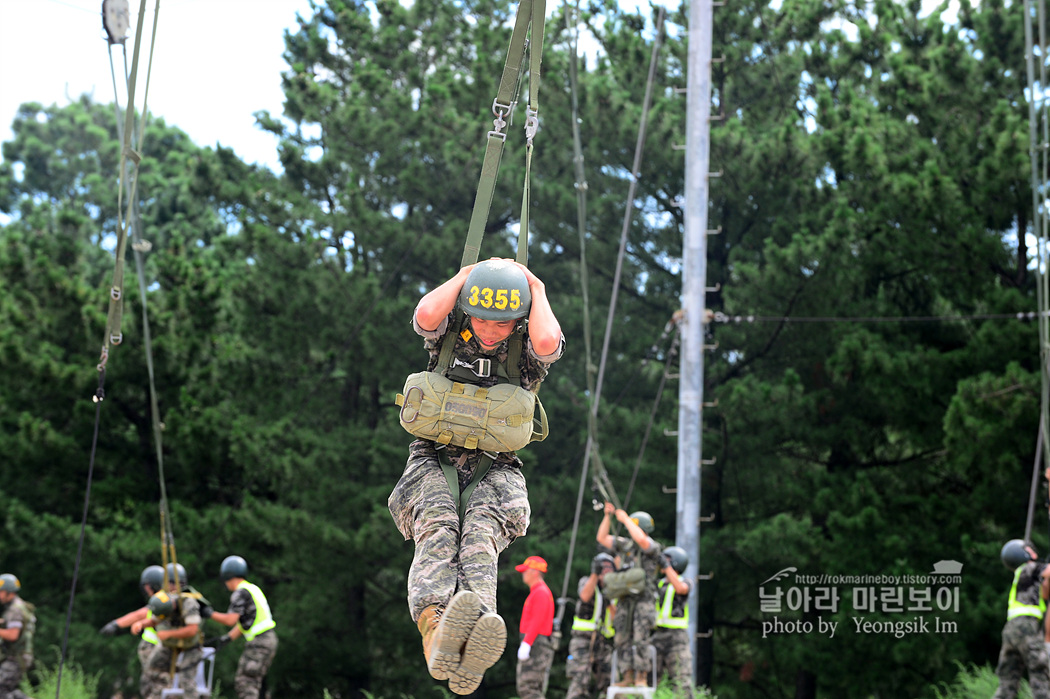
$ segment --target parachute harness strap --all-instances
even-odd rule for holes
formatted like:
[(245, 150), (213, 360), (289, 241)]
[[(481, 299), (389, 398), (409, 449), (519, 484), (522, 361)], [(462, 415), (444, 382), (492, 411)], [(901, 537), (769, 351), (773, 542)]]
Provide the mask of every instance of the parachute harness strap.
[[(517, 262), (527, 264), (529, 184), (533, 139), (538, 130), (538, 99), (545, 13), (545, 0), (522, 0), (518, 7), (508, 51), (496, 98), (493, 100), (494, 128), (487, 133), (486, 148), (477, 193), (468, 228), (467, 238), (461, 262), (461, 267), (477, 263), (490, 209), (506, 135), (504, 129), (512, 123), (512, 114), (520, 88), (523, 59), (527, 49), (530, 57), (529, 74), (529, 101), (526, 118), (526, 168), (517, 256)], [(531, 27), (531, 44), (528, 38)]]

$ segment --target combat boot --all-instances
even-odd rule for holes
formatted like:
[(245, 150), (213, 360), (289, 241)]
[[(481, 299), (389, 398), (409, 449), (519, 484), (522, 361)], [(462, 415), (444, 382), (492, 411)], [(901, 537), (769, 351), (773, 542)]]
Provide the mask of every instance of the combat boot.
[(447, 679), (448, 675), (438, 676), (431, 668), (432, 651), (436, 646), (434, 642), (437, 635), (443, 610), (437, 605), (430, 605), (423, 610), (417, 620), (417, 626), (422, 636), (422, 643), (425, 657), (429, 671), (435, 679)]
[(462, 591), (453, 596), (447, 607), (443, 612), (431, 641), (428, 668), (432, 677), (436, 679), (451, 679), (453, 673), (459, 669), (467, 640), (481, 612), (481, 599), (476, 593), (469, 591)]
[(492, 666), (501, 656), (505, 648), (506, 640), (506, 627), (503, 619), (497, 613), (485, 613), (480, 616), (474, 625), (467, 640), (459, 668), (450, 673), (449, 686), (454, 693), (464, 695), (473, 693), (480, 685), (486, 670)]
[(618, 687), (628, 687), (635, 686), (635, 671), (632, 669), (626, 669), (623, 673), (621, 680), (612, 685)]

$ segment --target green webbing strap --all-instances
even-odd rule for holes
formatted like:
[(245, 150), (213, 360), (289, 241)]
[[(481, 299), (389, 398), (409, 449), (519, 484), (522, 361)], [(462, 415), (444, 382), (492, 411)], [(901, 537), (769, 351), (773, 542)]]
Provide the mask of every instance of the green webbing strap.
[(460, 492), (457, 471), (448, 458), (444, 449), (439, 449), (438, 454), (438, 459), (449, 486), (453, 501), (462, 524), (466, 506), (474, 489), (490, 468), (494, 460), (488, 453), (482, 452), (482, 457), (468, 485)]
[[(518, 8), (507, 56), (497, 95), (493, 103), (494, 129), (487, 134), (487, 144), (474, 206), (468, 228), (467, 238), (461, 262), (461, 267), (477, 263), (490, 208), (506, 134), (504, 129), (512, 112), (520, 85), (522, 59), (527, 45), (526, 37), (531, 24), (532, 44), (530, 51), (530, 106), (527, 112), (526, 130), (528, 146), (524, 201), (528, 203), (528, 164), (530, 160), (532, 139), (538, 126), (537, 111), (545, 9), (545, 0), (522, 0)], [(523, 209), (517, 261), (523, 264), (527, 263), (527, 209)]]
[(529, 229), (531, 161), (533, 153), (533, 140), (538, 128), (538, 98), (540, 82), (545, 9), (545, 0), (534, 0), (532, 11), (532, 42), (530, 50), (530, 69), (529, 100), (526, 110), (526, 160), (517, 257), (517, 262), (527, 264), (528, 233)]
[(464, 313), (457, 306), (453, 319), (449, 328), (442, 339), (442, 344), (437, 365), (434, 370), (437, 373), (444, 375), (451, 364), (451, 358), (456, 342), (455, 338), (459, 335), (465, 325), (466, 317)]

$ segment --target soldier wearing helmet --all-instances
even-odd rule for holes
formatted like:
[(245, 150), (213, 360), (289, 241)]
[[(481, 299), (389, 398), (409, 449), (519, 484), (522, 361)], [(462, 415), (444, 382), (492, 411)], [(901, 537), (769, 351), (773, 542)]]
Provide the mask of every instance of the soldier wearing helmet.
[(677, 546), (670, 546), (663, 551), (664, 560), (663, 577), (658, 584), (657, 613), (652, 642), (657, 651), (658, 677), (667, 677), (671, 684), (673, 695), (684, 699), (693, 697), (692, 684), (692, 656), (688, 634), (689, 612), (688, 600), (693, 584), (691, 580), (682, 576), (688, 566), (689, 558), (685, 550)]
[[(644, 511), (638, 511), (630, 514), (606, 501), (603, 518), (597, 533), (598, 544), (623, 556), (623, 569), (640, 569), (644, 571), (643, 581), (628, 594), (621, 594), (617, 600), (617, 612), (614, 618), (617, 664), (623, 673), (622, 679), (615, 686), (648, 686), (648, 677), (651, 671), (650, 642), (656, 619), (656, 598), (659, 573), (665, 566), (661, 546), (649, 536), (654, 529), (653, 517)], [(614, 536), (611, 532), (611, 523), (613, 516), (625, 529), (629, 537)], [(608, 575), (605, 582), (610, 583), (611, 579)], [(625, 570), (616, 574), (623, 575)]]
[(581, 699), (592, 696), (604, 696), (609, 684), (609, 680), (613, 633), (612, 622), (614, 605), (601, 591), (601, 582), (605, 574), (614, 572), (616, 567), (613, 556), (603, 551), (592, 558), (590, 576), (579, 579), (577, 600), (570, 637), (566, 665), (566, 674), (570, 681), (565, 699)]
[(1013, 581), (1008, 598), (1006, 621), (1002, 633), (1002, 643), (996, 670), (1000, 685), (992, 699), (1016, 699), (1022, 675), (1027, 672), (1033, 699), (1050, 699), (1050, 677), (1048, 673), (1048, 660), (1044, 641), (1050, 630), (1044, 628), (1044, 617), (1050, 592), (1050, 566), (1038, 561), (1034, 548), (1021, 539), (1007, 541), (1001, 551), (1001, 559), (1008, 569), (1013, 570)]
[[(447, 679), (453, 692), (467, 695), (479, 687), (485, 671), (501, 657), (506, 641), (506, 624), (496, 612), (497, 557), (515, 538), (526, 533), (531, 512), (521, 462), (513, 451), (488, 452), (419, 438), (412, 443), (405, 471), (388, 499), (389, 510), (401, 534), (416, 545), (408, 580), (408, 607), (421, 634), (428, 670), (435, 679)], [(518, 383), (523, 390), (536, 393), (551, 364), (561, 356), (564, 339), (541, 280), (525, 266), (511, 260), (495, 258), (465, 267), (421, 299), (414, 312), (413, 325), (430, 356), (428, 371), (437, 370), (443, 344), (452, 342), (451, 358), (445, 376), (455, 382), (489, 388), (501, 383)], [(467, 495), (460, 510), (455, 504), (465, 491)], [(449, 483), (456, 483), (457, 492), (452, 496)]]
[(154, 647), (147, 660), (147, 672), (161, 676), (161, 682), (151, 687), (151, 693), (143, 699), (159, 699), (164, 689), (172, 685), (171, 672), (173, 656), (179, 685), (182, 690), (184, 699), (197, 699), (196, 669), (203, 656), (201, 649), (202, 597), (189, 587), (185, 568), (178, 564), (169, 564), (164, 572), (168, 589), (156, 592), (146, 605), (150, 613), (147, 618), (135, 621), (131, 626), (132, 634), (139, 634), (151, 627), (155, 629), (159, 643)]
[[(137, 654), (140, 664), (140, 696), (145, 697), (159, 694), (166, 684), (166, 673), (150, 669), (148, 661), (150, 655), (159, 643), (155, 630), (151, 625), (143, 629), (137, 649)], [(102, 635), (112, 636), (130, 632), (135, 621), (143, 620), (152, 615), (147, 604), (110, 621), (99, 630)], [(156, 593), (164, 589), (164, 568), (158, 565), (149, 565), (140, 574), (139, 588), (146, 602)]]
[(32, 642), (36, 620), (33, 605), (20, 598), (21, 583), (14, 574), (5, 573), (0, 576), (0, 619), (3, 623), (0, 627), (0, 696), (4, 699), (29, 699), (18, 687), (27, 669), (33, 665), (33, 653)]
[(233, 628), (218, 638), (206, 641), (205, 646), (219, 648), (243, 635), (247, 642), (239, 660), (234, 682), (234, 688), (238, 699), (258, 699), (261, 695), (263, 681), (271, 665), (278, 646), (278, 639), (275, 629), (276, 625), (267, 600), (261, 589), (245, 579), (248, 574), (248, 563), (240, 556), (232, 555), (225, 558), (220, 565), (220, 576), (231, 596), (228, 612), (213, 612), (211, 619)]

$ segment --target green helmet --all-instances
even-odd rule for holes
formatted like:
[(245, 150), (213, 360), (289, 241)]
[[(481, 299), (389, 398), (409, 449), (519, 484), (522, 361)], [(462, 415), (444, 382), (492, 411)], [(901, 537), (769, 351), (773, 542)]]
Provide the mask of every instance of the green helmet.
[(171, 596), (167, 591), (161, 590), (152, 596), (149, 601), (147, 606), (152, 615), (157, 618), (163, 620), (172, 614), (175, 609), (175, 597)]
[(654, 522), (652, 516), (643, 511), (637, 511), (629, 515), (630, 519), (641, 528), (644, 533), (651, 534), (654, 528)]
[(1005, 543), (1001, 550), (1001, 559), (1003, 563), (1008, 569), (1013, 570), (1026, 563), (1031, 560), (1031, 556), (1027, 549), (1026, 543), (1020, 539), (1014, 539)]
[(158, 565), (151, 565), (144, 569), (140, 575), (140, 588), (144, 595), (148, 596), (144, 587), (148, 584), (154, 593), (164, 588), (164, 568)]
[(21, 587), (21, 583), (15, 575), (8, 573), (0, 575), (0, 591), (12, 592), (13, 593), (18, 593)]
[(665, 549), (664, 552), (669, 560), (672, 568), (680, 575), (684, 573), (689, 563), (689, 556), (683, 548), (676, 546), (672, 546)]
[(481, 320), (502, 321), (513, 320), (525, 317), (528, 313), (531, 306), (531, 294), (527, 278), (522, 270), (511, 260), (493, 258), (476, 265), (469, 274), (461, 290), (459, 298), (459, 306), (467, 315)]
[(232, 555), (225, 558), (222, 563), (220, 569), (220, 577), (224, 582), (233, 578), (243, 578), (247, 576), (248, 570), (248, 566), (245, 560), (241, 556)]
[(178, 585), (182, 588), (186, 588), (189, 583), (185, 567), (181, 564), (177, 563), (168, 563), (166, 567), (166, 573), (168, 584), (174, 584), (176, 580), (176, 573), (177, 575)]

